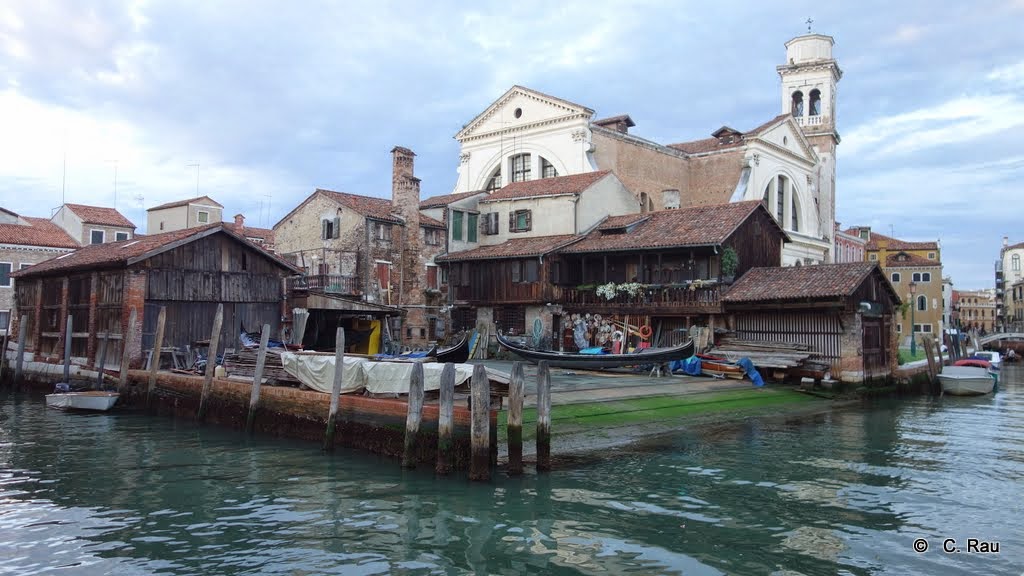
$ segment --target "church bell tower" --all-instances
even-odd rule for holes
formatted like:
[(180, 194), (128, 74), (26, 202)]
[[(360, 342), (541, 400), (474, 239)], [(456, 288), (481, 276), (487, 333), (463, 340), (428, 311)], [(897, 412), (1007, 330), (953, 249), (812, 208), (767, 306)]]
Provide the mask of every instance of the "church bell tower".
[(828, 261), (834, 261), (835, 243), (833, 232), (835, 217), (835, 154), (840, 138), (836, 128), (836, 86), (842, 76), (842, 72), (832, 54), (834, 39), (830, 36), (815, 33), (809, 33), (792, 39), (786, 43), (786, 63), (777, 67), (781, 82), (782, 112), (791, 114), (818, 155), (819, 161), (812, 179), (813, 193), (818, 206), (821, 228), (832, 246)]

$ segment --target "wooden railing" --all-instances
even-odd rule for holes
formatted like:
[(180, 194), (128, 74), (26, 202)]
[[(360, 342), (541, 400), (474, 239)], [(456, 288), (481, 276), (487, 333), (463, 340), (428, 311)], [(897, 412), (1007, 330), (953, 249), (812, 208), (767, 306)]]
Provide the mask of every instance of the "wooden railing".
[(361, 294), (359, 278), (350, 276), (334, 275), (303, 275), (286, 278), (286, 288), (289, 293), (298, 292), (315, 292), (331, 294), (352, 295)]
[(569, 307), (599, 310), (648, 310), (652, 311), (665, 310), (687, 310), (712, 312), (720, 309), (722, 289), (720, 285), (707, 286), (698, 288), (684, 285), (651, 285), (644, 288), (642, 292), (635, 295), (624, 293), (617, 293), (612, 299), (596, 294), (595, 289), (584, 289), (566, 288), (562, 290), (562, 304)]
[(474, 284), (466, 286), (453, 286), (454, 297), (457, 302), (480, 303), (530, 303), (556, 300), (559, 291), (557, 287), (538, 282), (528, 283), (499, 283), (491, 285), (481, 284)]

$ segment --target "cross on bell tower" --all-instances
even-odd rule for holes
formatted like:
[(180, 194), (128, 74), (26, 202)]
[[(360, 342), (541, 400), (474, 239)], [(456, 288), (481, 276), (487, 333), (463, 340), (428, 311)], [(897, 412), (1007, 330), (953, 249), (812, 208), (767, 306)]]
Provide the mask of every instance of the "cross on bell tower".
[(814, 21), (813, 19), (809, 17), (806, 21), (808, 34), (812, 32), (811, 28)]

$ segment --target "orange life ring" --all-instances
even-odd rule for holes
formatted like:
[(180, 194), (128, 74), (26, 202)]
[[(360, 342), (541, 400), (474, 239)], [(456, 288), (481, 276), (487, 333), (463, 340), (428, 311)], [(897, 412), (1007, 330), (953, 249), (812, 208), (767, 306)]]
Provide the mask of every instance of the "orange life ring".
[(640, 328), (638, 332), (641, 338), (645, 340), (649, 339), (652, 334), (652, 330), (649, 325), (645, 325)]

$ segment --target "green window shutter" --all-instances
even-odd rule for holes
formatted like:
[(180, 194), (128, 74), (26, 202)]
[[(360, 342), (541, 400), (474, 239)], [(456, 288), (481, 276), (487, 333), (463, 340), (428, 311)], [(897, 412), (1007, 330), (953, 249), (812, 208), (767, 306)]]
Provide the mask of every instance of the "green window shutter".
[(462, 241), (463, 212), (462, 211), (453, 211), (452, 222), (452, 239)]
[(467, 215), (467, 241), (476, 243), (478, 240), (478, 214), (471, 213)]

